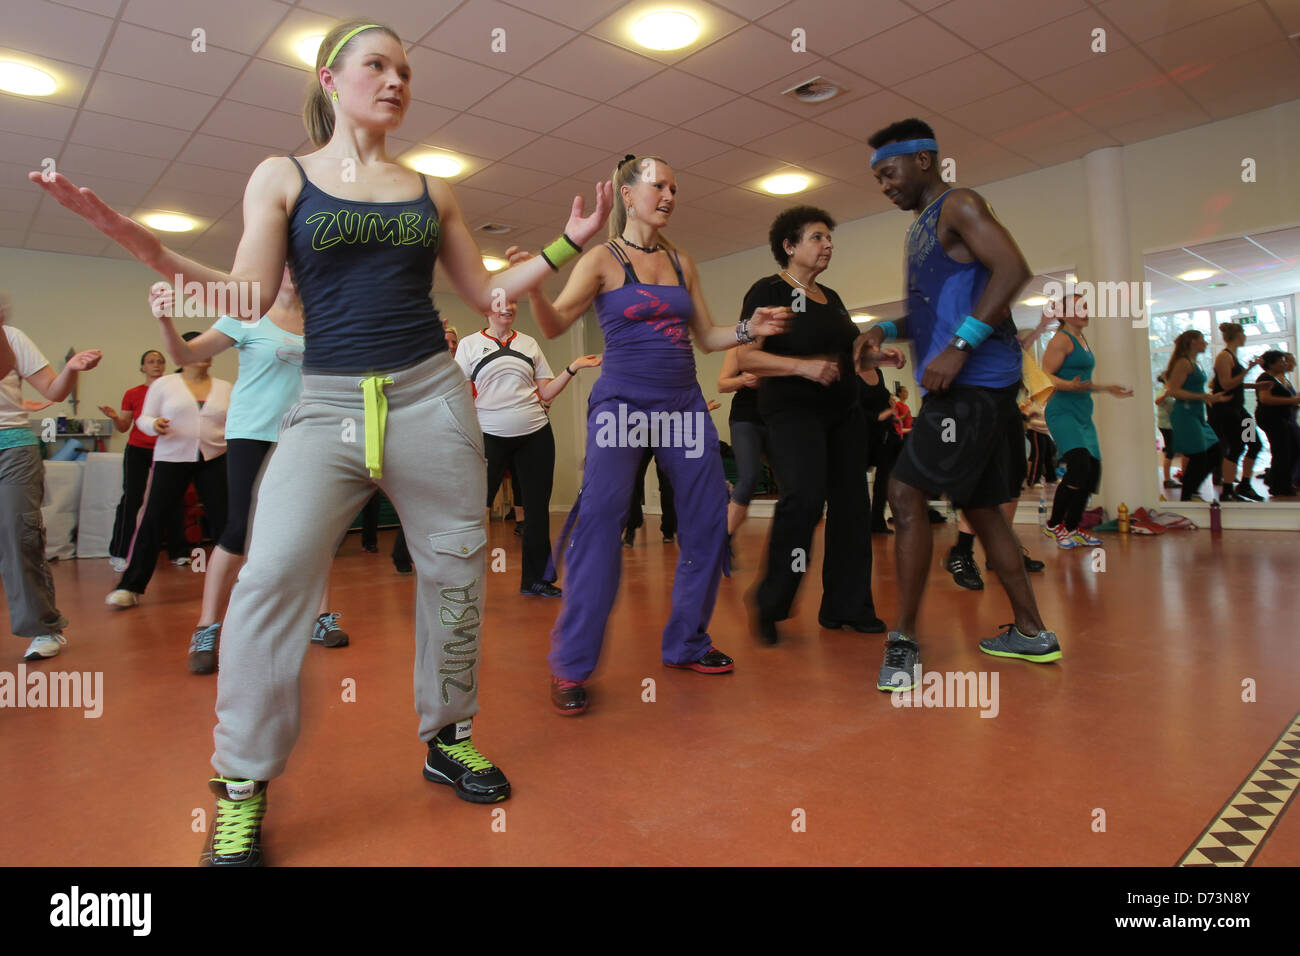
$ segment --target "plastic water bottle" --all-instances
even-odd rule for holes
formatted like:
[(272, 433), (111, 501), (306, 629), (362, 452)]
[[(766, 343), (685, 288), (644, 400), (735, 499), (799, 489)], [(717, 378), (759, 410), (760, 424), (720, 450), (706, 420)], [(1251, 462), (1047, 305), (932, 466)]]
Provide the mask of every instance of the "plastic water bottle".
[(1048, 512), (1047, 511), (1045, 496), (1040, 495), (1038, 506), (1038, 521), (1040, 528), (1046, 527)]
[(1219, 500), (1217, 498), (1211, 502), (1210, 509), (1210, 521), (1212, 533), (1221, 533), (1222, 529), (1221, 522), (1221, 509)]

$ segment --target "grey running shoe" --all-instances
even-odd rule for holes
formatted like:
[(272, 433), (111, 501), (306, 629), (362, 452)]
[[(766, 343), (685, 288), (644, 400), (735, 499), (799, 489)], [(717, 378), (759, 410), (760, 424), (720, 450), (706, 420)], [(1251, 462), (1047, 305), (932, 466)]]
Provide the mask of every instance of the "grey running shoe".
[(1018, 630), (1014, 624), (1008, 624), (1004, 632), (994, 638), (981, 640), (979, 646), (982, 651), (993, 656), (1020, 659), (1040, 663), (1047, 663), (1059, 660), (1063, 656), (1055, 632), (1044, 630), (1030, 638)]
[(919, 644), (898, 632), (889, 632), (886, 642), (884, 660), (878, 678), (877, 689), (886, 692), (904, 691), (914, 689), (916, 682), (916, 676), (919, 666)]

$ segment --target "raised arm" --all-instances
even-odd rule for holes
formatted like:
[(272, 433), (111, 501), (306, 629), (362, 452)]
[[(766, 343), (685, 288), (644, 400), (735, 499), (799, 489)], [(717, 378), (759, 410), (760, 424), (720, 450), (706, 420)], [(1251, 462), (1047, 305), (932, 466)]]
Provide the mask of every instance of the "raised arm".
[(92, 370), (102, 358), (102, 353), (98, 350), (88, 350), (76, 354), (68, 359), (63, 370), (56, 376), (48, 364), (26, 379), (35, 389), (51, 402), (63, 402), (75, 388), (79, 372)]
[(210, 328), (189, 342), (185, 341), (176, 330), (171, 317), (173, 310), (173, 290), (164, 283), (155, 283), (150, 291), (149, 302), (151, 310), (159, 322), (165, 349), (174, 361), (181, 365), (197, 364), (209, 359), (235, 344), (235, 339), (214, 328)]

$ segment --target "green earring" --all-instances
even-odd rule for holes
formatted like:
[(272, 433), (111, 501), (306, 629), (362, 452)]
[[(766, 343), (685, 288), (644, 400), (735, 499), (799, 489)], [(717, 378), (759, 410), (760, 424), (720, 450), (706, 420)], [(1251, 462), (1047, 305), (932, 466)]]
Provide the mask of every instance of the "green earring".
[(337, 91), (333, 91), (331, 95), (333, 102), (338, 103), (339, 99)]

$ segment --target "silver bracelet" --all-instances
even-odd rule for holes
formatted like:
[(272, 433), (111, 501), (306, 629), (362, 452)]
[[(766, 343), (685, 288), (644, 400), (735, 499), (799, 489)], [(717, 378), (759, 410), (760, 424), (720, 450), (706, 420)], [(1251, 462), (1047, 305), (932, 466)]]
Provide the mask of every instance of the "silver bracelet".
[(749, 319), (742, 319), (737, 325), (735, 333), (738, 343), (744, 345), (750, 344), (756, 341), (756, 337), (749, 333)]

